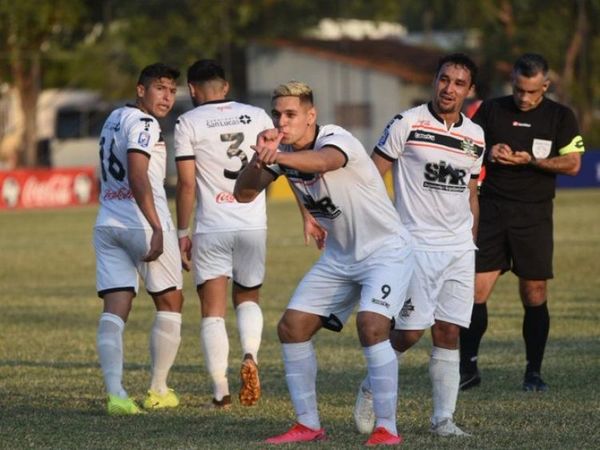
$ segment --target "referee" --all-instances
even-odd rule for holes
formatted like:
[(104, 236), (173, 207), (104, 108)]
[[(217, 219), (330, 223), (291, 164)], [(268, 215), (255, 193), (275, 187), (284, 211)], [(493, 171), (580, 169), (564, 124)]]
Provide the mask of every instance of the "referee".
[(510, 269), (519, 279), (519, 294), (524, 307), (523, 333), (527, 361), (522, 388), (526, 391), (547, 391), (548, 385), (541, 379), (541, 369), (550, 321), (547, 303), (547, 280), (553, 278), (552, 260), (553, 248), (553, 199), (555, 195), (555, 179), (557, 174), (578, 175), (584, 146), (575, 116), (570, 109), (545, 97), (549, 85), (547, 61), (539, 54), (523, 54), (514, 64), (512, 75), (513, 95), (484, 101), (472, 120), (484, 129), (487, 152), (485, 164), (486, 172), (479, 197), (480, 215), (476, 262), (475, 295), (470, 328), (461, 330), (460, 342), (461, 358), (461, 389), (465, 390), (482, 383), (477, 363), (479, 345), (487, 327), (487, 301), (499, 276)]

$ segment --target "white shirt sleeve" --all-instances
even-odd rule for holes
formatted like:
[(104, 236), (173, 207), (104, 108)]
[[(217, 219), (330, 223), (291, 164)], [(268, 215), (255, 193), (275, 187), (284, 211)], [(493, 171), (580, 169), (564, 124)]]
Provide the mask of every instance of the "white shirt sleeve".
[(157, 120), (147, 115), (134, 115), (131, 118), (127, 131), (127, 150), (138, 150), (151, 155), (152, 150), (159, 139), (161, 131)]
[(192, 142), (192, 127), (190, 127), (188, 122), (184, 116), (180, 116), (175, 124), (174, 135), (175, 158), (178, 158), (190, 156), (194, 156), (194, 150)]
[(402, 153), (410, 130), (409, 122), (400, 115), (396, 115), (386, 126), (376, 146), (378, 150), (392, 159), (398, 159)]

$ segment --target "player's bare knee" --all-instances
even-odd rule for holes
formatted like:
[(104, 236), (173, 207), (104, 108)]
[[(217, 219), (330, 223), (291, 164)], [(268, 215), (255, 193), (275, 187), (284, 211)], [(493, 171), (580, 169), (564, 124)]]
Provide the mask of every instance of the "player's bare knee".
[(181, 312), (183, 304), (183, 299), (182, 290), (177, 289), (154, 295), (153, 294), (153, 298), (157, 311), (176, 312)]
[(529, 280), (519, 279), (519, 288), (521, 299), (524, 305), (529, 306), (538, 306), (542, 304), (546, 301), (546, 297), (547, 293), (546, 286), (547, 284), (545, 280)]
[(425, 330), (393, 330), (390, 334), (390, 338), (393, 349), (400, 352), (404, 352), (406, 351), (419, 341), (423, 334)]
[(432, 328), (432, 338), (434, 346), (447, 349), (457, 349), (459, 341), (460, 329), (458, 325), (442, 321), (436, 321)]
[(363, 347), (371, 346), (389, 339), (390, 335), (390, 320), (384, 316), (372, 313), (360, 313), (357, 317), (357, 328), (360, 341)]

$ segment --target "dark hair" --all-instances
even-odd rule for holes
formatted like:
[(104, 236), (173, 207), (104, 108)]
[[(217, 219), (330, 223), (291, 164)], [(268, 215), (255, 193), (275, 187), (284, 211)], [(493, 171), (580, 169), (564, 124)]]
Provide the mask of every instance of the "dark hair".
[(173, 80), (177, 80), (181, 73), (176, 69), (165, 64), (161, 63), (154, 63), (143, 68), (138, 79), (137, 85), (144, 85), (146, 88), (154, 79), (167, 78)]
[(188, 83), (201, 83), (214, 80), (220, 80), (225, 81), (225, 72), (222, 66), (217, 61), (209, 59), (203, 59), (197, 61), (188, 68), (187, 75), (187, 79)]
[(475, 63), (469, 56), (463, 53), (455, 53), (444, 56), (439, 59), (435, 74), (436, 79), (440, 71), (445, 64), (451, 64), (455, 65), (462, 66), (467, 69), (470, 73), (471, 81), (471, 85), (474, 85), (476, 82), (478, 71), (477, 65)]
[(513, 67), (513, 73), (517, 73), (528, 78), (530, 78), (542, 72), (545, 78), (548, 74), (549, 69), (547, 61), (542, 55), (533, 53), (526, 53), (519, 57), (516, 61)]

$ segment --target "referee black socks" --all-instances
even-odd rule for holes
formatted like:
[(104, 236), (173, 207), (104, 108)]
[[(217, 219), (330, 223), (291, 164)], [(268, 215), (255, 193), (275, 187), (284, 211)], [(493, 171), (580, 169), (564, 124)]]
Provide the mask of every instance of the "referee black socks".
[(522, 331), (525, 342), (527, 364), (526, 373), (536, 372), (540, 373), (546, 344), (549, 332), (550, 320), (547, 302), (545, 302), (541, 305), (537, 306), (524, 306), (525, 312)]
[(487, 303), (473, 305), (471, 321), (469, 329), (461, 328), (460, 333), (460, 355), (461, 353), (460, 370), (461, 374), (470, 373), (475, 373), (477, 370), (477, 356), (481, 340), (487, 328), (488, 322)]

